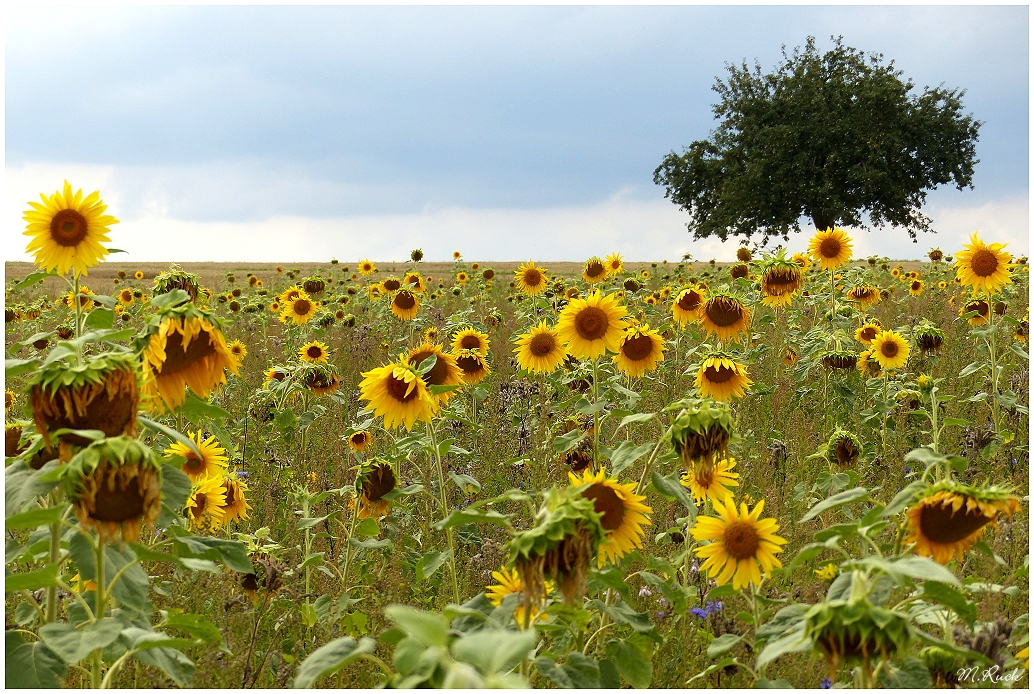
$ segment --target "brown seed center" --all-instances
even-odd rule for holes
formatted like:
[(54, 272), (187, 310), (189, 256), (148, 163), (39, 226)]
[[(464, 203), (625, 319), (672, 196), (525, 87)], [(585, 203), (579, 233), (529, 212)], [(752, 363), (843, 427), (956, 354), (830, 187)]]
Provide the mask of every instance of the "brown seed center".
[(312, 309), (312, 303), (308, 300), (299, 298), (294, 303), (293, 308), (296, 315), (303, 316), (308, 315)]
[(402, 310), (411, 310), (416, 304), (416, 299), (409, 291), (404, 291), (399, 293), (395, 296), (394, 303), (395, 305)]
[(705, 378), (711, 383), (717, 384), (724, 383), (731, 379), (737, 373), (734, 369), (721, 365), (717, 369), (713, 366), (708, 366), (705, 370)]
[(723, 547), (730, 556), (738, 560), (742, 560), (755, 557), (760, 544), (760, 539), (756, 529), (752, 523), (741, 521), (735, 521), (727, 526), (722, 539)]
[(881, 353), (888, 358), (893, 358), (899, 353), (899, 347), (895, 341), (886, 341), (881, 346)]
[(834, 454), (838, 464), (842, 467), (846, 467), (853, 464), (857, 459), (859, 454), (853, 442), (848, 438), (844, 437), (837, 442), (834, 448)]
[(534, 336), (529, 344), (529, 348), (532, 354), (537, 357), (544, 357), (552, 353), (556, 347), (556, 341), (552, 334), (548, 333), (539, 333)]
[(729, 297), (715, 297), (708, 301), (705, 307), (705, 313), (711, 322), (720, 327), (727, 327), (735, 324), (743, 318), (743, 307), (736, 301)]
[(394, 489), (396, 485), (396, 479), (390, 465), (382, 464), (373, 468), (363, 485), (363, 491), (369, 501), (374, 502), (379, 501), (386, 494)]
[(203, 494), (197, 494), (195, 501), (195, 505), (191, 510), (191, 515), (195, 518), (199, 518), (203, 516), (207, 503), (207, 495)]
[(863, 328), (860, 334), (863, 340), (870, 341), (875, 338), (878, 331), (878, 329), (872, 326), (868, 326)]
[(601, 483), (596, 483), (583, 492), (583, 497), (593, 499), (595, 512), (602, 514), (601, 525), (605, 530), (610, 531), (617, 529), (621, 525), (626, 509), (621, 499), (613, 489)]
[(678, 304), (679, 308), (685, 311), (693, 311), (700, 307), (702, 298), (700, 294), (694, 291), (687, 292), (679, 299)]
[(590, 341), (600, 339), (605, 335), (609, 326), (607, 315), (602, 309), (594, 306), (587, 306), (580, 311), (576, 316), (574, 322), (576, 331), (581, 338)]
[(50, 225), (52, 239), (59, 245), (67, 247), (72, 247), (77, 245), (86, 237), (88, 230), (87, 220), (79, 212), (72, 210), (61, 210), (53, 218)]
[(605, 267), (601, 261), (591, 261), (586, 265), (585, 272), (587, 276), (595, 278), (605, 273)]
[(316, 345), (311, 345), (307, 350), (306, 355), (311, 359), (318, 359), (323, 356), (323, 349)]
[(215, 354), (215, 347), (208, 332), (202, 332), (192, 339), (186, 349), (183, 349), (182, 334), (177, 332), (168, 336), (165, 349), (166, 360), (157, 370), (160, 375), (174, 373), (193, 364), (201, 359)]
[(993, 275), (998, 268), (999, 262), (995, 254), (990, 251), (985, 249), (981, 249), (974, 254), (971, 260), (971, 267), (973, 272), (979, 277), (984, 278)]
[(396, 279), (390, 278), (385, 280), (383, 284), (384, 288), (389, 291), (395, 291), (401, 288), (401, 282)]
[(922, 534), (934, 542), (947, 544), (965, 539), (994, 519), (975, 509), (953, 511), (950, 502), (942, 505), (930, 506), (924, 505), (921, 510), (919, 523)]
[(460, 344), (461, 349), (480, 349), (482, 345), (479, 336), (468, 334), (461, 339)]
[(398, 402), (405, 403), (409, 402), (417, 397), (418, 388), (414, 387), (412, 391), (407, 394), (408, 385), (404, 380), (396, 378), (394, 375), (389, 374), (386, 386), (389, 395)]
[(410, 357), (409, 363), (417, 368), (426, 358), (436, 354), (436, 361), (433, 367), (423, 377), (424, 381), (429, 385), (444, 385), (448, 377), (448, 367), (445, 361), (441, 356), (430, 350), (424, 350)]
[(94, 494), (94, 508), (90, 516), (99, 521), (120, 523), (130, 519), (139, 518), (144, 515), (144, 497), (139, 488), (139, 479), (131, 479), (124, 490), (109, 488), (109, 484), (101, 484)]
[(922, 288), (922, 283), (919, 281), (914, 281), (911, 285), (912, 292), (913, 291), (918, 291)]
[(457, 363), (464, 372), (468, 375), (472, 375), (480, 373), (483, 369), (483, 362), (478, 358), (474, 356), (462, 356), (457, 359)]
[(632, 361), (639, 361), (644, 359), (651, 355), (653, 351), (653, 343), (651, 338), (646, 335), (640, 335), (625, 340), (621, 346), (621, 350), (625, 357)]
[(833, 237), (828, 237), (821, 242), (819, 249), (820, 254), (825, 258), (830, 259), (836, 258), (840, 254), (842, 246), (839, 240)]

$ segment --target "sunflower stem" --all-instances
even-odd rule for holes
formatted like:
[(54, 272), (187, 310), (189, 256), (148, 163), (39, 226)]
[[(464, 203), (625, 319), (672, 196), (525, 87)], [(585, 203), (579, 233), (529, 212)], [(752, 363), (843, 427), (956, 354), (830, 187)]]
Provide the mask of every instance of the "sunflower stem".
[[(105, 541), (99, 536), (95, 548), (95, 578), (97, 586), (96, 593), (96, 610), (93, 621), (98, 622), (104, 619), (106, 607), (105, 560)], [(97, 689), (101, 688), (102, 680), (101, 676), (102, 662), (102, 649), (98, 648), (92, 654), (91, 687)]]
[(599, 400), (598, 391), (598, 358), (593, 358), (592, 362), (593, 374), (592, 390), (593, 400), (593, 471), (597, 472), (602, 466), (599, 460), (599, 449), (598, 442), (599, 436), (598, 425), (599, 421), (598, 419), (599, 415), (596, 406)]
[(1000, 410), (998, 400), (998, 391), (999, 375), (997, 365), (996, 342), (996, 334), (997, 328), (994, 323), (994, 311), (990, 292), (985, 290), (985, 294), (988, 310), (989, 337), (986, 342), (988, 347), (991, 370), (992, 387), (991, 388), (991, 398), (992, 414), (995, 430), (995, 434), (999, 434), (1001, 430)]
[(352, 553), (350, 539), (354, 534), (359, 508), (360, 499), (357, 495), (353, 509), (352, 517), (346, 540), (346, 553), (344, 567), (341, 575), (342, 585), (346, 593), (350, 590), (347, 580)]
[[(440, 500), (443, 515), (443, 519), (448, 517), (449, 513), (441, 456), (439, 450), (436, 430), (432, 419), (428, 424), (437, 472)], [(453, 530), (450, 526), (446, 531), (449, 549), (448, 561), (451, 574), (454, 600), (455, 604), (460, 604), (455, 557)]]
[[(60, 546), (62, 522), (59, 520), (50, 525), (50, 541), (48, 563), (57, 564), (60, 560)], [(57, 586), (49, 586), (46, 593), (46, 623), (56, 622), (58, 605)], [(49, 495), (50, 507), (57, 506), (61, 500), (61, 493), (59, 489), (54, 489)]]

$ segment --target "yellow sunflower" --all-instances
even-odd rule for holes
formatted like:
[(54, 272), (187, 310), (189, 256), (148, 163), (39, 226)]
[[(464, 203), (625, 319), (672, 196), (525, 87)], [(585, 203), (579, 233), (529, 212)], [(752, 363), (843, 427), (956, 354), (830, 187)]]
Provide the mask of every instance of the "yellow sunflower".
[(882, 326), (879, 321), (868, 321), (855, 331), (855, 339), (867, 346), (871, 346), (873, 340), (882, 330)]
[(313, 340), (299, 348), (298, 355), (303, 361), (311, 363), (329, 363), (329, 347), (325, 344), (319, 341)]
[(463, 271), (459, 271), (456, 276), (456, 281), (460, 284), (464, 286), (469, 279), (469, 275)]
[(398, 290), (392, 297), (390, 303), (392, 314), (398, 318), (405, 321), (411, 320), (415, 318), (419, 310), (419, 301), (415, 293), (407, 289)]
[(199, 479), (193, 483), (190, 496), (185, 504), (191, 530), (195, 532), (214, 532), (219, 530), (226, 520), (226, 496), (221, 475), (215, 475)]
[(801, 253), (796, 253), (791, 256), (791, 261), (798, 265), (801, 268), (802, 272), (807, 271), (810, 265), (810, 261), (807, 254)]
[(695, 463), (693, 471), (684, 473), (681, 478), (681, 484), (690, 489), (696, 502), (700, 505), (709, 497), (715, 505), (733, 497), (733, 487), (739, 486), (739, 474), (731, 471), (736, 466), (736, 460), (730, 457), (719, 460), (712, 464), (709, 458)]
[(883, 299), (880, 291), (877, 287), (870, 285), (857, 285), (847, 292), (846, 297), (849, 301), (855, 302), (859, 304), (864, 308), (877, 304)]
[(1011, 254), (1003, 250), (1006, 244), (997, 243), (986, 245), (975, 231), (971, 236), (970, 241), (963, 249), (955, 254), (956, 277), (965, 286), (973, 288), (974, 292), (982, 290), (989, 296), (998, 291), (1011, 282), (1010, 272)]
[(406, 356), (401, 354), (398, 362), (376, 368), (362, 374), (363, 378), (359, 385), (361, 393), (360, 398), (369, 402), (369, 408), (373, 409), (375, 416), (384, 416), (384, 427), (395, 428), (403, 425), (410, 431), (417, 420), (429, 422), (435, 411), (435, 405), (425, 383), (407, 364)]
[(364, 276), (368, 276), (376, 272), (376, 267), (374, 263), (368, 259), (365, 259), (360, 261), (357, 268), (360, 274)]
[[(501, 566), (499, 570), (491, 573), (492, 577), (497, 583), (486, 588), (485, 594), (492, 605), (498, 606), (502, 603), (503, 599), (509, 595), (514, 594), (522, 596), (514, 611), (514, 620), (519, 625), (524, 625), (524, 616), (523, 583), (517, 571)], [(548, 619), (548, 614), (540, 613), (539, 606), (532, 604), (529, 615), (529, 621)], [(547, 580), (547, 591), (552, 590), (552, 582)]]
[(289, 301), (283, 302), (283, 306), (280, 317), (281, 323), (286, 323), (290, 320), (297, 325), (302, 325), (308, 322), (316, 313), (320, 307), (320, 303), (309, 298), (303, 294)]
[(368, 286), (367, 290), (368, 296), (371, 300), (379, 300), (382, 296), (384, 292), (380, 283), (373, 283)]
[(857, 358), (856, 367), (863, 378), (872, 378), (879, 377), (882, 373), (880, 363), (874, 358), (873, 349), (871, 346), (867, 349), (862, 351)]
[(480, 356), (487, 356), (490, 345), (490, 341), (487, 335), (471, 327), (467, 327), (459, 331), (453, 336), (452, 345), (453, 351), (457, 353), (463, 350), (474, 349)]
[(655, 370), (659, 363), (663, 361), (663, 355), (666, 348), (663, 339), (657, 331), (650, 329), (648, 324), (628, 328), (622, 336), (617, 353), (612, 359), (620, 372), (632, 377), (642, 377), (645, 373)]
[(224, 522), (249, 519), (247, 511), (253, 508), (246, 501), (246, 493), (249, 489), (246, 483), (234, 473), (224, 477), (222, 481), (225, 500), (225, 517)]
[(425, 287), (423, 278), (419, 272), (411, 271), (406, 273), (403, 279), (404, 285), (412, 291), (416, 293), (424, 293)]
[[(85, 285), (80, 285), (78, 295), (78, 301), (83, 311), (88, 311), (94, 308), (96, 304), (89, 296), (95, 293)], [(74, 290), (68, 292), (63, 298), (64, 305), (70, 310), (75, 310), (76, 300), (76, 296)]]
[(812, 258), (817, 261), (823, 270), (836, 270), (850, 259), (852, 247), (850, 238), (840, 229), (827, 229), (823, 231), (818, 231), (812, 238), (809, 243), (808, 251)]
[(363, 466), (359, 482), (359, 496), (360, 506), (358, 515), (359, 519), (371, 518), (378, 519), (390, 513), (390, 501), (383, 497), (397, 487), (397, 480), (390, 464), (383, 462), (373, 462)]
[(235, 340), (226, 344), (228, 348), (238, 365), (242, 364), (243, 358), (247, 356), (247, 348), (241, 340)]
[[(407, 362), (415, 369), (426, 359), (432, 356), (436, 357), (435, 365), (421, 377), (427, 386), (452, 386), (463, 385), (463, 372), (454, 356), (443, 351), (439, 345), (426, 342), (408, 352)], [(445, 404), (456, 391), (450, 391), (431, 396), (436, 403)]]
[(24, 235), (32, 237), (25, 251), (34, 254), (34, 261), (37, 266), (47, 271), (56, 270), (59, 275), (66, 275), (71, 269), (78, 275), (88, 275), (88, 268), (98, 264), (109, 252), (101, 243), (110, 241), (108, 236), (109, 226), (118, 223), (117, 219), (104, 213), (107, 207), (100, 198), (98, 190), (83, 198), (82, 189), (73, 193), (71, 185), (65, 180), (63, 191), (57, 191), (48, 198), (41, 193), (42, 204), (30, 201), (31, 209), (24, 212), (22, 219), (28, 223)]
[(143, 280), (145, 276), (143, 272), (138, 270), (134, 274), (134, 278), (137, 280)]
[(304, 290), (297, 286), (291, 286), (285, 290), (279, 295), (278, 299), (280, 303), (287, 304), (292, 301), (299, 298), (303, 298), (307, 299), (311, 297), (307, 294)]
[(134, 301), (134, 297), (133, 290), (127, 287), (119, 291), (118, 296), (118, 300), (121, 305), (126, 306), (131, 305)]
[(188, 437), (196, 446), (201, 454), (200, 458), (186, 445), (177, 441), (165, 450), (165, 454), (183, 457), (185, 461), (181, 469), (190, 478), (191, 482), (197, 482), (203, 478), (211, 476), (221, 477), (223, 469), (227, 467), (226, 451), (218, 443), (215, 436), (210, 436), (202, 442), (201, 431), (188, 433)]
[(602, 567), (608, 562), (615, 562), (632, 550), (643, 546), (644, 526), (651, 525), (650, 516), (652, 508), (641, 503), (646, 497), (635, 493), (636, 483), (620, 484), (616, 478), (608, 478), (602, 469), (596, 473), (586, 469), (582, 477), (568, 471), (569, 480), (572, 486), (589, 485), (581, 495), (594, 501), (594, 510), (602, 516), (600, 522), (605, 534), (598, 551), (598, 566)]
[(741, 342), (742, 336), (748, 333), (751, 320), (751, 312), (739, 299), (729, 294), (717, 293), (706, 300), (699, 310), (698, 319), (700, 324), (704, 329), (707, 335), (714, 334), (723, 342), (732, 341)]
[(531, 328), (529, 332), (520, 336), (514, 343), (518, 346), (513, 350), (522, 369), (535, 373), (550, 373), (555, 370), (563, 363), (567, 356), (567, 352), (561, 341), (557, 331), (548, 327), (544, 319), (538, 326)]
[(988, 526), (995, 527), (997, 517), (1001, 512), (1010, 515), (1020, 510), (1019, 500), (1013, 495), (998, 487), (978, 488), (965, 486), (953, 481), (945, 481), (929, 488), (918, 502), (906, 512), (911, 533), (906, 542), (914, 543), (917, 554), (930, 557), (942, 564), (946, 564), (953, 558), (964, 559), (966, 553), (980, 538)]
[(910, 348), (903, 336), (892, 330), (883, 330), (876, 335), (871, 344), (872, 358), (876, 360), (884, 370), (899, 369), (905, 366), (910, 354)]
[(485, 358), (480, 355), (477, 350), (467, 349), (454, 353), (456, 363), (462, 371), (462, 378), (464, 383), (471, 384), (479, 383), (491, 373), (490, 369)]
[(454, 251), (452, 255), (453, 259), (455, 260), (459, 260), (462, 256), (461, 252), (459, 251)]
[(910, 283), (909, 288), (909, 294), (916, 297), (921, 295), (923, 291), (925, 286), (925, 282), (921, 280), (917, 279), (913, 279)]
[(713, 505), (719, 517), (698, 516), (695, 526), (689, 532), (696, 541), (711, 540), (709, 544), (693, 549), (697, 555), (705, 559), (701, 567), (720, 586), (732, 581), (734, 589), (746, 588), (752, 584), (758, 587), (762, 580), (762, 571), (766, 575), (782, 565), (775, 555), (782, 552), (787, 540), (775, 534), (780, 527), (774, 518), (759, 519), (765, 503), (761, 499), (751, 512), (745, 503), (740, 505), (739, 512), (732, 498)]
[(588, 259), (584, 264), (582, 276), (585, 281), (590, 284), (595, 284), (601, 282), (607, 278), (608, 274), (608, 269), (604, 261), (595, 256)]
[(680, 327), (685, 327), (686, 324), (698, 320), (700, 310), (706, 298), (706, 294), (704, 290), (697, 286), (682, 289), (676, 296), (672, 306), (672, 311), (673, 317)]
[(522, 292), (529, 295), (537, 295), (546, 289), (548, 285), (548, 279), (544, 269), (536, 266), (534, 262), (529, 260), (530, 262), (520, 265), (515, 274), (515, 279), (518, 289)]
[(978, 326), (984, 324), (987, 320), (990, 313), (990, 307), (988, 303), (982, 299), (972, 299), (965, 304), (959, 311), (960, 316), (976, 311), (978, 314), (966, 320), (972, 326)]
[(748, 376), (747, 367), (730, 358), (719, 355), (705, 357), (698, 370), (695, 381), (695, 386), (703, 396), (711, 397), (719, 401), (726, 401), (744, 396), (752, 383)]
[(628, 311), (611, 295), (602, 296), (597, 290), (584, 299), (572, 298), (560, 314), (557, 329), (560, 339), (564, 341), (570, 354), (576, 358), (594, 358), (604, 355), (608, 350), (617, 353), (626, 323), (624, 319)]
[(609, 275), (613, 275), (623, 271), (623, 259), (621, 253), (612, 253), (605, 257), (605, 262)]
[(820, 579), (827, 581), (831, 581), (837, 577), (838, 573), (837, 566), (833, 563), (826, 563), (823, 567), (814, 570), (815, 575)]
[(348, 444), (353, 452), (363, 452), (372, 444), (372, 434), (367, 430), (361, 430), (355, 432), (348, 437)]

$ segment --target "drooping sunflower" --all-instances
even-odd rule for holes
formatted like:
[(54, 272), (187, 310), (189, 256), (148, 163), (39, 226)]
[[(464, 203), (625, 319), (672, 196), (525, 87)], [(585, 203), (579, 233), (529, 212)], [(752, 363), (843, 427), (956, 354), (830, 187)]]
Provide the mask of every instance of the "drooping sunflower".
[(249, 489), (247, 484), (234, 472), (224, 476), (222, 480), (225, 502), (225, 523), (240, 520), (249, 520), (247, 511), (252, 509), (246, 498), (246, 493)]
[(876, 319), (867, 322), (857, 329), (855, 333), (855, 339), (867, 346), (871, 346), (873, 340), (878, 333), (882, 331), (882, 324)]
[(471, 327), (466, 327), (454, 334), (452, 341), (452, 348), (454, 353), (458, 353), (464, 350), (474, 350), (482, 357), (487, 356), (490, 345), (489, 336)]
[(622, 254), (617, 252), (609, 254), (605, 259), (605, 262), (609, 275), (613, 275), (623, 271), (623, 261)]
[(223, 484), (222, 475), (214, 475), (199, 479), (193, 483), (190, 495), (185, 506), (190, 527), (195, 532), (216, 532), (222, 527), (227, 518), (226, 503), (226, 494)]
[(300, 295), (295, 298), (288, 301), (282, 301), (282, 308), (280, 317), (280, 321), (286, 324), (289, 320), (294, 322), (295, 325), (302, 325), (306, 323), (314, 317), (321, 304), (300, 292)]
[(200, 453), (200, 457), (186, 445), (177, 441), (173, 442), (171, 446), (165, 450), (165, 454), (183, 457), (185, 461), (181, 469), (190, 478), (191, 482), (195, 483), (206, 477), (221, 477), (228, 463), (225, 449), (219, 445), (215, 436), (210, 436), (202, 442), (201, 431), (188, 433), (188, 437), (195, 445)]
[(698, 369), (695, 381), (695, 385), (701, 395), (723, 401), (744, 397), (752, 382), (748, 376), (747, 367), (737, 362), (732, 358), (721, 354), (715, 354), (705, 358), (701, 363)]
[(368, 259), (364, 259), (359, 262), (357, 268), (361, 275), (368, 276), (376, 272), (376, 267), (374, 263)]
[(854, 287), (847, 292), (846, 297), (849, 301), (855, 302), (859, 304), (864, 308), (877, 304), (882, 300), (882, 295), (879, 289), (873, 285), (863, 284)]
[(906, 363), (910, 354), (910, 348), (903, 336), (892, 330), (882, 330), (873, 340), (871, 346), (872, 356), (880, 365), (883, 370), (901, 369)]
[(763, 304), (768, 306), (779, 307), (790, 305), (794, 296), (800, 289), (803, 277), (800, 267), (792, 261), (784, 259), (782, 249), (779, 254), (765, 263), (761, 277), (761, 290), (764, 295)]
[(650, 328), (648, 324), (642, 324), (626, 329), (621, 339), (617, 353), (612, 359), (618, 370), (629, 376), (638, 378), (651, 371), (655, 370), (664, 357), (666, 346), (663, 339), (657, 331)]
[(274, 381), (283, 381), (289, 374), (287, 367), (281, 366), (274, 366), (267, 369), (264, 373), (264, 384), (268, 384)]
[(709, 497), (715, 505), (733, 497), (733, 487), (739, 486), (738, 479), (740, 475), (732, 471), (736, 464), (736, 459), (730, 457), (713, 462), (706, 460), (697, 463), (692, 471), (683, 473), (680, 480), (681, 484), (690, 489), (696, 502), (700, 505)]
[(607, 278), (608, 274), (607, 265), (600, 258), (593, 256), (584, 263), (582, 276), (585, 281), (590, 284), (595, 284), (601, 282)]
[(66, 275), (71, 269), (78, 275), (88, 275), (88, 269), (97, 264), (109, 253), (101, 243), (109, 241), (109, 226), (120, 222), (115, 217), (104, 214), (107, 207), (100, 198), (99, 190), (94, 192), (84, 198), (81, 190), (74, 192), (66, 179), (63, 191), (57, 191), (48, 198), (41, 193), (42, 204), (32, 201), (28, 203), (32, 209), (23, 212), (23, 219), (27, 224), (24, 235), (32, 237), (25, 251), (34, 255), (34, 261), (37, 266), (48, 271), (54, 270), (61, 275)]
[(391, 465), (382, 459), (375, 458), (360, 464), (355, 485), (359, 500), (359, 508), (358, 515), (359, 519), (373, 518), (378, 519), (388, 514), (391, 502), (383, 497), (395, 489), (397, 485), (397, 478)]
[(683, 328), (687, 324), (698, 320), (700, 310), (706, 298), (706, 294), (704, 290), (698, 286), (692, 286), (681, 290), (676, 296), (672, 306), (672, 312), (674, 320)]
[(714, 508), (720, 517), (699, 516), (690, 533), (694, 540), (711, 542), (693, 550), (697, 555), (705, 559), (701, 567), (720, 586), (732, 581), (735, 590), (761, 584), (763, 571), (766, 575), (776, 568), (781, 568), (782, 564), (775, 555), (782, 552), (786, 540), (776, 534), (780, 526), (774, 518), (759, 519), (764, 506), (764, 500), (760, 500), (751, 512), (743, 502), (738, 511), (732, 498), (714, 504)]
[[(426, 342), (411, 350), (408, 355), (408, 363), (414, 368), (419, 367), (424, 360), (432, 356), (436, 358), (435, 364), (421, 377), (427, 386), (458, 386), (463, 384), (463, 372), (454, 356), (447, 353), (437, 344)], [(456, 390), (432, 395), (436, 404), (446, 404)]]
[(587, 469), (581, 477), (568, 471), (569, 480), (572, 486), (588, 485), (581, 493), (583, 497), (593, 500), (595, 511), (601, 515), (600, 522), (605, 534), (599, 546), (598, 566), (602, 567), (608, 562), (615, 562), (632, 550), (643, 546), (644, 526), (651, 525), (652, 508), (642, 503), (646, 497), (635, 493), (636, 483), (620, 484), (616, 478), (608, 478), (603, 469), (595, 473)]
[(850, 239), (842, 229), (827, 229), (817, 231), (810, 241), (808, 251), (812, 258), (817, 261), (823, 270), (836, 270), (850, 259), (852, 247)]
[(626, 308), (619, 303), (613, 295), (601, 295), (598, 291), (590, 294), (584, 299), (572, 298), (560, 314), (557, 329), (558, 334), (567, 346), (568, 352), (576, 358), (594, 358), (604, 355), (607, 351), (618, 352), (621, 336), (628, 323), (622, 319), (628, 314)]
[(708, 335), (714, 334), (723, 342), (731, 341), (741, 342), (742, 337), (748, 332), (751, 320), (751, 311), (738, 298), (730, 294), (722, 292), (716, 292), (706, 300), (700, 309), (698, 321)]
[(853, 434), (838, 427), (830, 437), (826, 447), (826, 459), (831, 465), (835, 465), (841, 470), (851, 469), (857, 466), (862, 450), (861, 440)]
[(142, 355), (142, 393), (145, 397), (145, 405), (150, 411), (162, 412), (175, 409), (185, 401), (187, 385), (201, 398), (207, 398), (213, 389), (227, 382), (225, 371), (239, 375), (239, 365), (227, 345), (218, 322), (210, 312), (199, 308), (188, 300), (176, 306), (166, 306), (151, 318), (144, 330), (135, 340), (135, 347)]
[(987, 320), (990, 313), (990, 306), (984, 299), (971, 299), (959, 311), (960, 316), (976, 311), (978, 313), (966, 320), (972, 326), (978, 326), (984, 324)]
[(239, 366), (247, 355), (247, 349), (243, 342), (239, 339), (227, 343), (227, 347)]
[(672, 425), (671, 441), (679, 455), (687, 472), (693, 471), (695, 463), (702, 461), (712, 461), (728, 456), (728, 445), (733, 431), (733, 420), (730, 406), (726, 403), (709, 399), (685, 399), (669, 405), (666, 409), (671, 410), (683, 406)]
[(956, 277), (964, 286), (972, 287), (974, 292), (983, 291), (989, 296), (997, 292), (1012, 281), (1009, 271), (1011, 266), (1011, 254), (1003, 250), (1006, 244), (995, 243), (987, 245), (979, 237), (975, 231), (970, 238), (970, 242), (960, 251), (955, 254)]
[(329, 363), (329, 346), (316, 340), (313, 340), (301, 346), (298, 350), (298, 355), (303, 361), (311, 363)]
[(398, 361), (363, 373), (363, 379), (360, 383), (361, 399), (368, 401), (376, 416), (384, 415), (384, 427), (395, 428), (404, 425), (410, 431), (417, 420), (429, 422), (435, 411), (435, 405), (425, 383), (408, 364), (407, 356), (402, 354)]
[(372, 444), (372, 434), (367, 430), (360, 430), (351, 434), (348, 438), (348, 444), (353, 452), (363, 452)]
[(391, 311), (397, 318), (407, 321), (415, 318), (419, 310), (419, 301), (415, 293), (407, 289), (403, 289), (396, 292), (391, 299)]
[(515, 274), (515, 279), (518, 289), (523, 293), (530, 295), (537, 295), (546, 289), (548, 285), (548, 279), (544, 269), (536, 266), (534, 262), (529, 260), (527, 263), (520, 265)]
[(918, 279), (913, 279), (909, 285), (909, 294), (912, 296), (917, 297), (921, 295), (923, 291), (925, 286), (925, 281)]
[(979, 539), (988, 526), (995, 527), (999, 513), (1010, 515), (1020, 510), (1019, 499), (1008, 490), (995, 486), (980, 488), (961, 484), (952, 480), (946, 480), (930, 486), (907, 512), (908, 523), (911, 533), (906, 542), (915, 543), (915, 550), (919, 555), (932, 557), (937, 563), (946, 564), (955, 556), (961, 561), (967, 552)]
[(518, 363), (523, 369), (539, 374), (550, 373), (558, 368), (564, 361), (567, 355), (566, 349), (562, 343), (557, 331), (548, 327), (544, 319), (539, 325), (531, 328), (529, 332), (520, 336), (515, 342), (517, 346), (514, 350)]
[(476, 384), (483, 380), (492, 372), (488, 364), (486, 358), (480, 355), (477, 350), (467, 349), (454, 353), (456, 363), (462, 371), (462, 378), (464, 383), (471, 384)]

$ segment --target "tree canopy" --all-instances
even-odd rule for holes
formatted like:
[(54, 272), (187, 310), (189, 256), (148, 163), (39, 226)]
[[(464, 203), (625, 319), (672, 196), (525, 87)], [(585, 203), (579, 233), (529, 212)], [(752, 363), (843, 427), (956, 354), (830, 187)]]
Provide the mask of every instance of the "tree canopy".
[(804, 48), (796, 47), (770, 74), (764, 74), (756, 60), (754, 66), (727, 64), (728, 78), (713, 85), (721, 100), (712, 109), (720, 123), (707, 139), (692, 142), (681, 155), (671, 151), (653, 173), (655, 183), (666, 186), (665, 196), (691, 214), (687, 226), (695, 238), (763, 235), (787, 238), (790, 231), (800, 231), (799, 219), (807, 217), (821, 230), (835, 225), (904, 227), (915, 242), (917, 231), (931, 231), (929, 218), (921, 212), (927, 191), (950, 182), (960, 189), (971, 187), (979, 122), (961, 112), (964, 90), (925, 87), (922, 93), (913, 93), (914, 84), (880, 54), (867, 54), (842, 44), (842, 37), (836, 38), (832, 49), (821, 55), (810, 36)]

